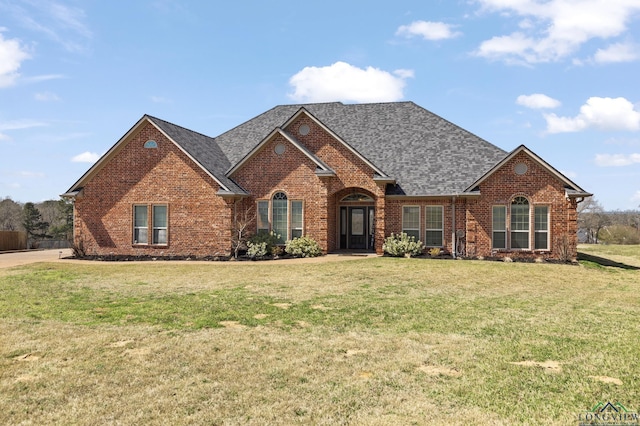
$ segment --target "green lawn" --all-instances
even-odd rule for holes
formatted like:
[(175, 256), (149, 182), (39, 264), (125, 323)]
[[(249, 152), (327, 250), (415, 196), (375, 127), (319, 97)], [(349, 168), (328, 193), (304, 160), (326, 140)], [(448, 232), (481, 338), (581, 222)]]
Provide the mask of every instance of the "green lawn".
[(619, 403), (635, 414), (640, 406), (640, 246), (581, 246), (581, 266), (478, 261), (378, 258), (321, 263), (235, 262), (48, 263), (0, 270), (0, 424), (506, 424), (578, 424), (578, 416), (601, 402)]

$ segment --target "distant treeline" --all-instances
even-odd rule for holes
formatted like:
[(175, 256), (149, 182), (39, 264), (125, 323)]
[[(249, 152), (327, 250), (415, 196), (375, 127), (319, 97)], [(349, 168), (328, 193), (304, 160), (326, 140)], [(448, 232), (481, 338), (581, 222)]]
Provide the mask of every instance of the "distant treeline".
[(73, 205), (64, 199), (54, 200), (49, 200), (38, 203), (29, 202), (25, 203), (16, 202), (9, 197), (0, 200), (0, 231), (23, 231), (27, 233), (29, 244), (32, 247), (45, 240), (71, 241), (73, 233)]
[(579, 204), (578, 214), (579, 237), (582, 242), (595, 244), (599, 243), (614, 244), (640, 244), (640, 210), (610, 211), (605, 211), (601, 205), (595, 198), (592, 197)]

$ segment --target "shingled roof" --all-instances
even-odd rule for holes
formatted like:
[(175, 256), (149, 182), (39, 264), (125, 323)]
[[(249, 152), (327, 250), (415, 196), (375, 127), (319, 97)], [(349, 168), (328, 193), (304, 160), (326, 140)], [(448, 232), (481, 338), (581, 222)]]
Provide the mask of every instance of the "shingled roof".
[(160, 119), (149, 115), (145, 116), (150, 120), (175, 142), (181, 146), (187, 153), (205, 169), (210, 173), (232, 193), (241, 194), (246, 192), (224, 174), (232, 164), (220, 148), (215, 139)]
[(461, 193), (472, 183), (505, 157), (507, 152), (419, 106), (412, 102), (395, 102), (394, 103), (354, 104), (331, 103), (288, 105), (278, 106), (215, 138), (218, 145), (231, 163), (235, 164), (251, 151), (255, 146), (275, 128), (282, 125), (302, 108), (306, 110), (365, 158), (397, 182), (397, 186), (390, 189), (391, 193), (401, 195), (426, 196), (449, 195)]
[(245, 190), (228, 177), (227, 172), (277, 129), (284, 125), (302, 109), (330, 130), (354, 151), (386, 176), (378, 176), (385, 180), (389, 178), (396, 181), (396, 185), (387, 185), (387, 195), (438, 196), (461, 194), (471, 184), (481, 177), (506, 157), (508, 153), (471, 133), (411, 102), (402, 102), (367, 104), (344, 104), (336, 102), (331, 103), (285, 105), (277, 106), (214, 138), (202, 134), (154, 117), (146, 115), (91, 168), (67, 193), (72, 194), (80, 189), (85, 181), (127, 137), (131, 133), (146, 120), (153, 123), (222, 185), (224, 194), (246, 194)]

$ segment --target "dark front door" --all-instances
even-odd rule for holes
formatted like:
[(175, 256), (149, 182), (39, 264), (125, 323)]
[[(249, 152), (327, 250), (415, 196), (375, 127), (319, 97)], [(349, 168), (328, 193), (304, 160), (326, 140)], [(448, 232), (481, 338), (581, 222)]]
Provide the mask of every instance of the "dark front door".
[(341, 207), (340, 216), (341, 223), (340, 226), (341, 231), (340, 246), (341, 249), (366, 250), (373, 248), (373, 228), (374, 208), (369, 206), (355, 206), (353, 207)]

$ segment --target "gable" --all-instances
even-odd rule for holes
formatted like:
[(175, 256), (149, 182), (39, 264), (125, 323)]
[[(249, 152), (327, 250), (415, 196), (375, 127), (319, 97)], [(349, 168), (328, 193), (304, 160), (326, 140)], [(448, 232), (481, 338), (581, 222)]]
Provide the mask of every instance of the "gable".
[(396, 182), (397, 186), (389, 185), (392, 193), (402, 195), (451, 195), (461, 193), (472, 182), (485, 173), (505, 156), (506, 152), (411, 102), (371, 104), (353, 104), (331, 103), (278, 106), (217, 137), (217, 144), (233, 164), (239, 162), (276, 127), (284, 128), (297, 119), (300, 114), (306, 113), (371, 167), (384, 180)]
[[(283, 139), (282, 146), (290, 145), (293, 148), (297, 150), (314, 163), (316, 166), (317, 173), (324, 176), (331, 176), (334, 174), (328, 165), (310, 151), (294, 137), (292, 135), (280, 128), (276, 128), (272, 132), (241, 160), (227, 172), (227, 176), (232, 176), (244, 166), (249, 161), (260, 154), (274, 139), (279, 138)], [(284, 154), (284, 151), (278, 154)]]
[[(546, 173), (549, 178), (558, 182), (564, 190), (567, 197), (584, 197), (592, 195), (581, 188), (530, 150), (525, 145), (520, 146), (507, 155), (507, 156), (497, 163), (486, 173), (465, 189), (465, 193), (472, 193), (477, 192), (477, 188), (496, 174), (503, 171), (508, 167), (512, 168), (507, 175), (512, 177), (508, 179), (515, 179), (519, 176), (523, 176), (523, 178), (528, 178), (531, 174), (527, 163), (530, 161)], [(530, 160), (518, 161), (518, 158)]]
[(225, 165), (226, 158), (217, 153), (212, 139), (164, 121), (145, 115), (121, 138), (76, 182), (71, 187), (63, 196), (72, 197), (76, 196), (82, 188), (114, 158), (137, 134), (148, 126), (151, 126), (162, 134), (168, 142), (174, 145), (196, 165), (220, 186), (219, 195), (245, 194), (243, 190), (225, 176), (215, 170)]

